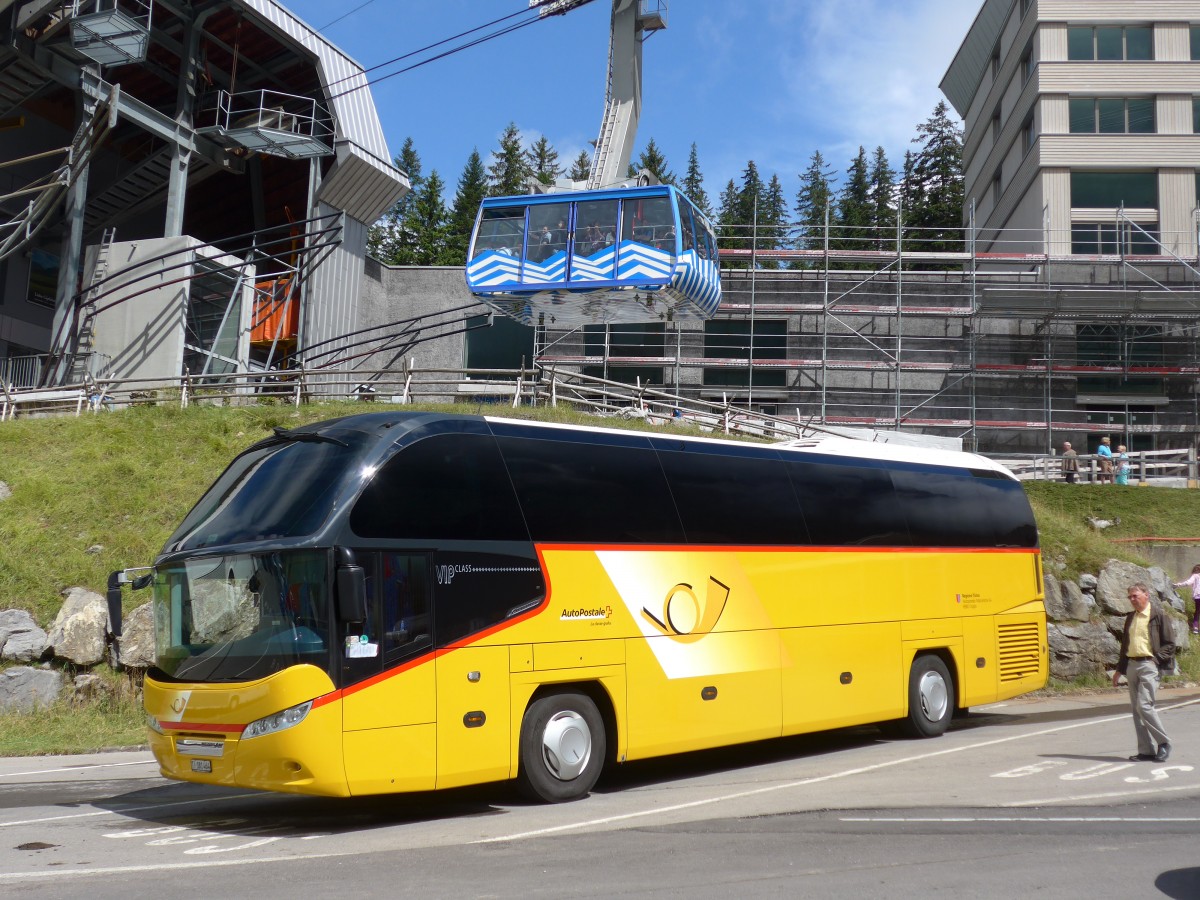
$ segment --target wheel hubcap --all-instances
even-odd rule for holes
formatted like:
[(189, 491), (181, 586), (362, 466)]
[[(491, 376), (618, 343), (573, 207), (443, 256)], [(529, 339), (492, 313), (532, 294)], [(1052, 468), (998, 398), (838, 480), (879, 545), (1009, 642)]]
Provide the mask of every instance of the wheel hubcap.
[(547, 770), (556, 778), (563, 781), (569, 781), (579, 776), (587, 766), (592, 750), (592, 737), (586, 721), (576, 712), (568, 710), (555, 714), (548, 722), (542, 736), (543, 757)]
[(940, 721), (946, 713), (948, 706), (948, 694), (945, 682), (937, 672), (926, 672), (921, 677), (919, 684), (919, 692), (921, 707), (926, 717), (931, 721)]

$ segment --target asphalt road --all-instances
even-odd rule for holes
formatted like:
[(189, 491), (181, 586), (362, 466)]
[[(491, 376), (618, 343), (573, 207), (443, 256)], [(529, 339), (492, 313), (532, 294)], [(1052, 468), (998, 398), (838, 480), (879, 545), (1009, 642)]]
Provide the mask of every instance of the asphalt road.
[(523, 803), (506, 784), (442, 793), (334, 801), (184, 785), (163, 780), (145, 751), (0, 761), (0, 896), (116, 898), (162, 896), (173, 898), (362, 896), (443, 897), (911, 897), (1198, 898), (1200, 888), (1200, 690), (1163, 691), (1159, 700), (1175, 749), (1167, 764), (1129, 762), (1136, 749), (1124, 691), (1079, 698), (1012, 702), (978, 709), (938, 740), (890, 740), (874, 729), (854, 729), (626, 766), (607, 774), (586, 801), (550, 806)]

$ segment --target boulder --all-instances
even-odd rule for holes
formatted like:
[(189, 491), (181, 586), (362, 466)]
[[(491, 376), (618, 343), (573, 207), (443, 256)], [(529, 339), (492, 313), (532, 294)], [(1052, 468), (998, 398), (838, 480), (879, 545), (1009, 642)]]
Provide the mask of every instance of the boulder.
[(147, 602), (133, 610), (124, 620), (122, 626), (122, 635), (116, 639), (117, 649), (117, 665), (121, 668), (133, 668), (144, 669), (153, 665), (155, 658), (155, 639), (152, 602)]
[(1060, 581), (1052, 574), (1044, 573), (1044, 600), (1048, 618), (1052, 620), (1060, 620), (1066, 618), (1062, 602), (1062, 590)]
[(94, 673), (84, 673), (75, 676), (71, 689), (71, 701), (76, 704), (86, 704), (91, 702), (112, 700), (116, 694), (116, 690), (111, 682)]
[(1050, 623), (1047, 628), (1047, 633), (1050, 650), (1050, 674), (1055, 678), (1068, 679), (1090, 674), (1103, 675), (1106, 668), (1115, 667), (1119, 654), (1119, 643), (1102, 623), (1083, 622), (1075, 624)]
[(4, 482), (0, 480), (0, 501), (4, 501), (12, 497), (12, 493), (11, 488)]
[(1085, 573), (1080, 575), (1079, 582), (1079, 586), (1083, 592), (1092, 593), (1096, 591), (1098, 580), (1096, 576), (1090, 573)]
[(1129, 587), (1138, 582), (1144, 582), (1153, 592), (1152, 575), (1148, 569), (1131, 563), (1118, 560), (1109, 560), (1101, 571), (1097, 579), (1096, 597), (1099, 607), (1106, 613), (1116, 615), (1124, 615), (1133, 609), (1127, 597)]
[(62, 690), (63, 678), (62, 673), (57, 670), (27, 667), (13, 667), (0, 672), (0, 712), (28, 712), (51, 705), (58, 699)]
[(0, 659), (24, 662), (32, 662), (40, 659), (47, 646), (47, 634), (37, 624), (30, 613), (23, 610), (2, 610), (0, 614)]
[(1161, 567), (1151, 566), (1148, 570), (1151, 580), (1148, 584), (1157, 595), (1159, 599), (1164, 605), (1169, 605), (1182, 614), (1185, 610), (1185, 603), (1175, 590), (1172, 580)]
[(104, 659), (108, 629), (108, 614), (106, 601), (101, 595), (81, 587), (73, 587), (64, 592), (66, 598), (49, 632), (48, 645), (56, 658), (63, 659), (81, 666), (95, 665)]
[(1067, 619), (1082, 621), (1089, 620), (1096, 603), (1092, 595), (1084, 594), (1079, 585), (1074, 582), (1063, 582), (1061, 586), (1063, 594), (1063, 604)]

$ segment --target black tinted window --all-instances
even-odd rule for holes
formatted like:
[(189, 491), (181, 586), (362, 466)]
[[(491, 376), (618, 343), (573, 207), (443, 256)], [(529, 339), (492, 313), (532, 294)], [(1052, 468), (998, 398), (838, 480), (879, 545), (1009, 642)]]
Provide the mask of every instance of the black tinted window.
[(430, 436), (404, 448), (380, 469), (358, 499), (349, 519), (353, 531), (362, 537), (432, 540), (529, 540), (508, 478), (491, 435), (453, 433)]
[(683, 536), (669, 490), (655, 454), (648, 446), (638, 447), (616, 442), (609, 444), (507, 437), (497, 438), (534, 541), (606, 543), (682, 543)]
[(723, 447), (719, 453), (707, 452), (703, 444), (683, 452), (660, 450), (659, 454), (689, 543), (788, 545), (807, 543), (807, 534), (782, 461), (731, 454)]
[(913, 543), (920, 546), (974, 547), (993, 546), (995, 529), (992, 514), (974, 477), (966, 473), (926, 471), (894, 471), (892, 475), (898, 497), (903, 505)]
[(853, 545), (904, 546), (910, 543), (903, 510), (896, 497), (889, 474), (882, 468), (865, 465), (799, 461), (787, 463), (788, 471), (808, 528), (811, 544), (840, 546)]
[(359, 451), (341, 442), (278, 442), (251, 449), (237, 458), (206, 493), (167, 542), (167, 547), (174, 550), (193, 549), (247, 541), (266, 540), (312, 534), (321, 526), (332, 509), (334, 500), (348, 475), (354, 471)]
[(1006, 478), (980, 477), (975, 479), (976, 487), (980, 494), (980, 502), (988, 510), (994, 543), (999, 546), (1023, 547), (1036, 548), (1039, 542), (1036, 524), (1027, 497), (1021, 484)]

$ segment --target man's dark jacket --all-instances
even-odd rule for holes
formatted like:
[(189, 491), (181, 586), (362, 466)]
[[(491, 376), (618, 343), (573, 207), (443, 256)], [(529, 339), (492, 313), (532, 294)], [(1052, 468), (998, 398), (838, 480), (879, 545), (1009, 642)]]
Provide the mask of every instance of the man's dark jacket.
[[(1176, 648), (1172, 635), (1172, 628), (1159, 603), (1155, 599), (1150, 599), (1150, 617), (1148, 625), (1152, 653), (1161, 673), (1171, 673), (1174, 669), (1174, 657)], [(1136, 611), (1132, 611), (1126, 615), (1120, 649), (1120, 655), (1116, 670), (1120, 674), (1125, 674), (1128, 666), (1128, 648), (1131, 624)]]

